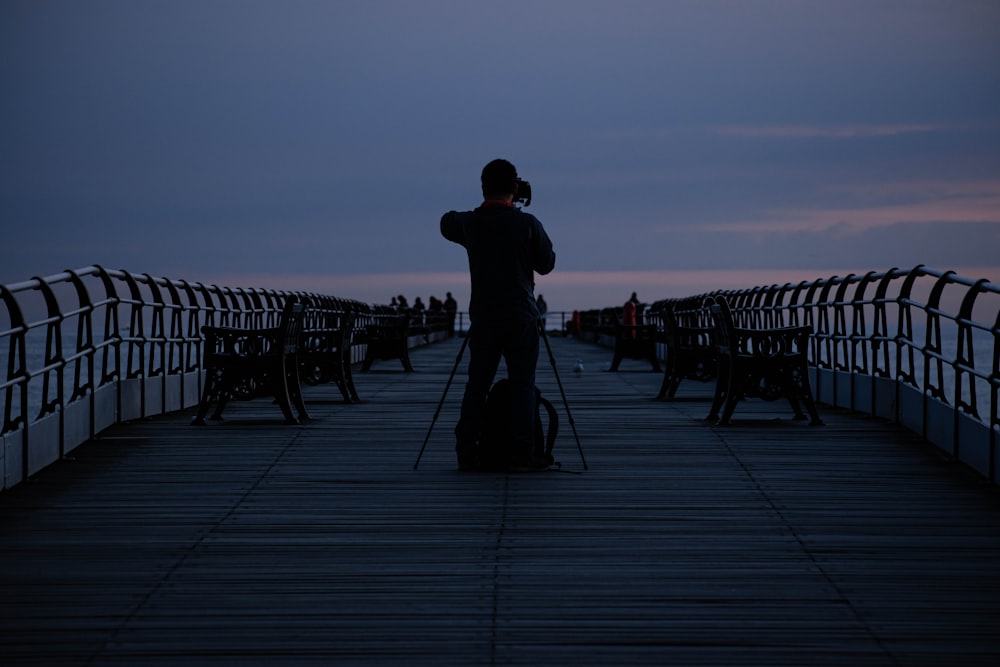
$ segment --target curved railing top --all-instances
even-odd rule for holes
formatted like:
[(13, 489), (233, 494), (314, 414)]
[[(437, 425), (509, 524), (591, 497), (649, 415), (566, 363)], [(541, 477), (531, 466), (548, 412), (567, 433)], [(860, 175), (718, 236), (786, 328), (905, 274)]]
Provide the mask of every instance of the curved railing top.
[[(810, 281), (725, 290), (659, 300), (646, 307), (646, 313), (654, 322), (662, 311), (668, 308), (681, 325), (705, 327), (711, 321), (704, 303), (709, 297), (724, 297), (730, 304), (738, 326), (756, 328), (804, 325), (812, 327), (809, 358), (829, 402), (892, 417), (906, 424), (960, 459), (982, 458), (973, 466), (995, 480), (1000, 464), (1000, 285), (920, 265), (913, 268), (837, 276)], [(990, 442), (976, 454), (959, 453), (977, 431)], [(864, 399), (873, 405), (859, 405), (855, 387), (872, 386), (886, 380), (896, 389), (864, 390)], [(614, 308), (584, 314), (594, 323), (618, 316)], [(985, 428), (983, 432), (965, 425), (964, 418)], [(874, 406), (875, 401), (884, 401), (888, 407)]]
[(350, 311), (356, 314), (370, 313), (372, 306), (358, 301), (309, 292), (225, 287), (93, 266), (0, 286), (0, 353), (4, 353), (4, 371), (0, 376), (1, 436), (62, 410), (64, 406), (117, 379), (146, 378), (183, 373), (200, 368), (203, 325), (260, 327), (275, 325), (285, 302), (292, 297), (310, 303), (315, 311)]
[[(204, 384), (205, 326), (256, 328), (277, 326), (283, 307), (292, 300), (307, 304), (305, 323), (308, 332), (343, 331), (346, 339), (363, 330), (384, 306), (314, 292), (227, 287), (92, 266), (0, 286), (0, 415), (0, 490), (12, 487), (114, 423), (175, 411), (198, 404)], [(439, 314), (410, 314), (420, 319), (425, 342), (442, 332)], [(352, 364), (364, 359), (366, 343), (361, 339), (346, 352)]]
[[(353, 312), (362, 326), (381, 306), (311, 292), (224, 287), (94, 266), (0, 286), (0, 350), (6, 363), (0, 377), (0, 437), (60, 412), (114, 382), (174, 377), (200, 369), (204, 325), (258, 327), (275, 325), (285, 302), (292, 297), (310, 302), (316, 312)], [(809, 281), (724, 290), (656, 301), (644, 309), (654, 319), (658, 310), (671, 308), (682, 324), (705, 325), (707, 313), (701, 306), (706, 297), (724, 296), (730, 303), (738, 326), (761, 327), (811, 325), (810, 364), (825, 375), (882, 379), (913, 390), (924, 401), (933, 400), (985, 425), (993, 441), (1000, 440), (1000, 285), (920, 265), (913, 268), (837, 276)], [(604, 326), (617, 316), (615, 307), (583, 312), (578, 321)]]

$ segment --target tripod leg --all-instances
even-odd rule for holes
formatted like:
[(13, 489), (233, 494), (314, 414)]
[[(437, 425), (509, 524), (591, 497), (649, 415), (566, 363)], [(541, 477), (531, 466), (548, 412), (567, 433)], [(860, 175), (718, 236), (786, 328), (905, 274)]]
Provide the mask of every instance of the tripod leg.
[(424, 441), (414, 465), (414, 471), (418, 468), (419, 464), (444, 403), (454, 377), (460, 364), (469, 341), (471, 329), (466, 331), (466, 335), (464, 339), (452, 370), (439, 403), (436, 410)]
[(540, 328), (541, 336), (545, 343), (550, 363), (556, 379), (567, 415), (578, 449), (584, 469), (588, 470), (589, 468), (585, 459), (581, 444), (577, 432), (574, 421), (557, 368), (557, 365), (549, 342), (543, 326)]

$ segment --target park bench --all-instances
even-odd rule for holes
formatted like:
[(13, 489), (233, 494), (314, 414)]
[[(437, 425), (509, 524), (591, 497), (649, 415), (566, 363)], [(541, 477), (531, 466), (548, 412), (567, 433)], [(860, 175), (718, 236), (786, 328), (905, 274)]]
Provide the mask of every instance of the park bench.
[(653, 371), (660, 372), (661, 369), (657, 355), (656, 347), (658, 336), (656, 324), (647, 324), (625, 325), (622, 320), (621, 309), (609, 309), (601, 318), (606, 320), (605, 326), (612, 334), (614, 338), (614, 351), (610, 371), (615, 372), (623, 359), (644, 360), (650, 363)]
[(346, 403), (357, 403), (361, 400), (354, 384), (351, 363), (351, 350), (356, 316), (350, 307), (333, 301), (329, 302), (321, 301), (312, 305), (308, 312), (302, 333), (299, 360), (301, 379), (304, 384), (311, 386), (332, 382), (336, 383)]
[(390, 360), (399, 359), (402, 363), (405, 372), (414, 372), (409, 356), (410, 314), (386, 307), (378, 307), (371, 315), (371, 320), (364, 328), (363, 338), (366, 345), (366, 351), (362, 367), (363, 372), (369, 372), (375, 360)]
[(585, 311), (579, 312), (579, 322), (574, 333), (581, 340), (594, 343), (598, 343), (601, 335), (601, 329), (600, 325), (601, 315), (599, 310), (592, 309)]
[(712, 327), (699, 320), (704, 312), (700, 304), (696, 306), (685, 302), (661, 304), (655, 304), (650, 315), (659, 318), (662, 326), (661, 339), (666, 347), (666, 357), (664, 377), (657, 399), (673, 400), (682, 381), (686, 379), (702, 382), (709, 382), (717, 378), (717, 355)]
[(707, 297), (705, 303), (711, 312), (714, 324), (713, 330), (718, 363), (718, 374), (715, 395), (708, 419), (727, 426), (738, 402), (747, 397), (775, 400), (784, 396), (790, 402), (796, 419), (805, 420), (802, 408), (803, 403), (814, 426), (822, 424), (814, 402), (808, 376), (807, 344), (812, 331), (810, 326), (798, 326), (763, 329), (741, 328), (735, 326), (730, 305), (723, 296)]
[[(307, 422), (309, 418), (301, 395), (298, 355), (305, 308), (303, 303), (289, 301), (282, 310), (278, 326), (269, 328), (243, 328), (208, 326), (201, 327), (205, 340), (204, 366), (206, 371), (205, 385), (193, 424), (204, 425), (206, 416), (212, 405), (216, 406), (211, 419), (219, 420), (229, 400), (248, 400), (273, 395), (288, 424)], [(293, 414), (293, 406), (298, 414)]]

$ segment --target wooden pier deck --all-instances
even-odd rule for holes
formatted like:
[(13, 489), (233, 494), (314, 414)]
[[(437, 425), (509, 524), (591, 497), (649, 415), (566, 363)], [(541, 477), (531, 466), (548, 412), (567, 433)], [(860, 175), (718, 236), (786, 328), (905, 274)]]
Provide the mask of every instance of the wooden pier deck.
[[(653, 401), (661, 378), (636, 361), (609, 373), (610, 351), (564, 339), (551, 341), (590, 470), (583, 469), (543, 346), (538, 382), (563, 415), (557, 453), (569, 473), (513, 475), (456, 472), (451, 435), (464, 381), (457, 377), (418, 471), (412, 468), (458, 350), (458, 340), (413, 351), (416, 373), (404, 374), (397, 362), (382, 362), (356, 378), (364, 404), (344, 405), (332, 385), (306, 390), (314, 423), (282, 426), (277, 408), (266, 401), (232, 405), (225, 423), (193, 428), (188, 412), (115, 427), (52, 468), (0, 497), (0, 665), (368, 665), (1000, 665), (1000, 496), (893, 425), (839, 411), (824, 411), (824, 428), (789, 420), (785, 403), (748, 403), (738, 408), (736, 426), (720, 428), (703, 421), (712, 387), (687, 382), (675, 403)], [(579, 378), (570, 370), (578, 357), (586, 368)]]

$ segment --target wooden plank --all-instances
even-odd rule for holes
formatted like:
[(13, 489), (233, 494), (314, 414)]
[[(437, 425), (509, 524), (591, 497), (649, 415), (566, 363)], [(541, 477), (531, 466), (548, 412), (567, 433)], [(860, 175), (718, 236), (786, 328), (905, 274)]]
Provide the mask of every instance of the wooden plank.
[[(334, 385), (306, 389), (312, 424), (288, 427), (267, 401), (231, 404), (225, 423), (192, 428), (191, 411), (118, 426), (26, 484), (0, 496), (0, 660), (5, 664), (436, 664), (887, 664), (995, 664), (1000, 655), (1000, 504), (997, 493), (932, 455), (915, 437), (881, 421), (827, 409), (823, 428), (792, 421), (786, 404), (742, 401), (729, 428), (706, 423), (712, 386), (685, 382), (675, 403), (654, 401), (662, 377), (640, 362), (624, 361), (620, 372), (610, 374), (611, 351), (560, 338), (550, 341), (590, 470), (583, 472), (556, 381), (543, 348), (537, 382), (563, 416), (556, 454), (570, 473), (515, 475), (456, 472), (452, 448), (463, 378), (456, 379), (418, 471), (412, 469), (457, 353), (457, 340), (413, 351), (414, 374), (387, 365), (355, 377), (363, 404), (344, 405)], [(578, 357), (586, 369), (578, 378), (571, 370)]]

